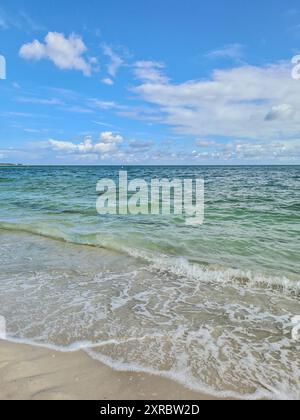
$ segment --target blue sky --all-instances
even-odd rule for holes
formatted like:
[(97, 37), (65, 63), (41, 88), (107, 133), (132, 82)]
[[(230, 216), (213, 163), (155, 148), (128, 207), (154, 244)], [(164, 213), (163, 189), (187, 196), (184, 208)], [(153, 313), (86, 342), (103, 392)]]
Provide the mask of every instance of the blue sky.
[(196, 0), (119, 0), (59, 1), (14, 0), (0, 3), (0, 53), (6, 60), (7, 79), (0, 81), (0, 162), (15, 162), (36, 164), (300, 164), (300, 80), (292, 79), (292, 57), (300, 53), (300, 1), (267, 0), (261, 1), (220, 0), (208, 2)]

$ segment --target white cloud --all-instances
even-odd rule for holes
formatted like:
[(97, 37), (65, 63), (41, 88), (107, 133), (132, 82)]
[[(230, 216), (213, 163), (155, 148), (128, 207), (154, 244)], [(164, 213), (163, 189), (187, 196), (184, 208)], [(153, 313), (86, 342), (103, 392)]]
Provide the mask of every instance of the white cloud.
[(114, 127), (112, 124), (101, 121), (94, 120), (91, 122), (97, 125), (99, 125), (105, 127), (110, 127), (108, 128)]
[(37, 40), (35, 40), (31, 43), (28, 43), (23, 45), (20, 50), (20, 56), (23, 58), (30, 60), (30, 59), (39, 60), (47, 57), (46, 49), (45, 45), (41, 43)]
[(110, 86), (114, 85), (114, 81), (110, 78), (103, 78), (101, 81), (102, 83), (107, 85)]
[(162, 63), (157, 62), (153, 61), (139, 61), (134, 64), (134, 73), (137, 79), (141, 80), (142, 82), (153, 83), (167, 83), (169, 79), (164, 75), (163, 70), (165, 69), (165, 65)]
[(84, 58), (84, 54), (86, 53), (87, 49), (81, 37), (75, 34), (71, 34), (67, 39), (64, 34), (55, 32), (49, 32), (45, 38), (44, 43), (36, 40), (30, 43), (24, 44), (21, 48), (19, 53), (22, 58), (29, 60), (36, 60), (47, 59), (51, 61), (60, 69), (67, 70), (77, 70), (82, 72), (86, 76), (90, 76), (92, 72), (92, 64)]
[(199, 139), (200, 140), (196, 140), (195, 144), (200, 147), (209, 148), (214, 147), (218, 147), (218, 143), (217, 142), (213, 140)]
[(61, 141), (50, 139), (48, 144), (53, 151), (60, 152), (75, 155), (99, 155), (112, 153), (117, 151), (119, 146), (123, 141), (123, 137), (118, 134), (114, 134), (111, 132), (104, 132), (100, 134), (98, 142), (94, 143), (91, 137), (87, 137), (80, 143), (76, 143), (68, 141)]
[(121, 163), (137, 163), (141, 161), (158, 161), (169, 156), (164, 152), (158, 151), (154, 149), (155, 143), (152, 141), (132, 140), (126, 142), (122, 135), (107, 131), (100, 133), (98, 140), (94, 142), (90, 136), (86, 137), (83, 141), (79, 143), (71, 141), (67, 141), (49, 140), (47, 145), (50, 150), (58, 153), (57, 158), (62, 158), (78, 160), (79, 159), (85, 159), (89, 160), (94, 159), (96, 155), (98, 159), (112, 161)]
[(97, 152), (101, 154), (105, 154), (113, 152), (117, 150), (117, 145), (114, 143), (97, 143), (94, 148), (95, 152)]
[(231, 44), (227, 45), (222, 48), (214, 50), (208, 53), (206, 56), (212, 58), (224, 58), (236, 60), (240, 59), (242, 57), (243, 53), (244, 46), (240, 44), (236, 43), (237, 44)]
[(272, 107), (271, 111), (266, 115), (266, 120), (269, 121), (273, 121), (277, 120), (282, 121), (288, 121), (293, 119), (295, 115), (295, 111), (293, 107), (290, 105), (286, 104), (282, 104), (282, 105)]
[(100, 140), (104, 142), (105, 143), (114, 143), (118, 144), (122, 143), (124, 139), (123, 138), (121, 135), (117, 134), (113, 134), (112, 132), (108, 131), (100, 134)]
[(162, 122), (173, 127), (180, 134), (204, 137), (212, 137), (223, 136), (231, 138), (245, 138), (266, 141), (300, 137), (300, 83), (291, 78), (291, 63), (279, 63), (262, 67), (244, 66), (223, 70), (214, 71), (209, 79), (176, 84), (169, 82), (145, 82), (133, 90), (146, 101), (155, 106), (161, 117)]
[(208, 160), (212, 160), (224, 162), (228, 161), (229, 162), (268, 162), (273, 163), (277, 161), (280, 162), (290, 163), (298, 161), (300, 157), (300, 150), (299, 146), (300, 142), (297, 138), (297, 140), (265, 142), (258, 142), (236, 141), (223, 144), (218, 143), (218, 149), (210, 151), (201, 152), (195, 151), (192, 153), (193, 159)]
[(111, 101), (104, 101), (96, 99), (93, 98), (88, 101), (89, 105), (93, 107), (105, 110), (116, 109), (118, 108), (118, 106), (115, 102)]
[(31, 97), (20, 97), (16, 98), (16, 101), (22, 103), (27, 103), (43, 105), (63, 105), (63, 102), (59, 99), (55, 98), (47, 99)]
[(124, 111), (124, 112), (131, 108), (127, 107), (129, 106), (119, 104), (113, 101), (105, 101), (94, 98), (92, 98), (87, 101), (88, 104), (91, 108), (104, 110), (106, 111), (113, 110), (118, 112), (118, 114)]
[[(79, 153), (79, 145), (75, 144), (71, 142), (61, 141), (51, 139), (49, 140), (49, 144), (53, 149), (53, 150), (61, 152), (74, 153), (78, 151)], [(84, 145), (84, 143), (81, 144)]]
[(72, 106), (69, 106), (60, 108), (61, 110), (73, 113), (80, 114), (93, 114), (94, 112), (94, 111), (88, 108), (76, 105)]
[(110, 62), (107, 67), (108, 73), (111, 77), (115, 77), (116, 76), (119, 69), (124, 63), (123, 59), (113, 51), (113, 49), (109, 46), (103, 43), (102, 48), (104, 55), (108, 56), (110, 60)]

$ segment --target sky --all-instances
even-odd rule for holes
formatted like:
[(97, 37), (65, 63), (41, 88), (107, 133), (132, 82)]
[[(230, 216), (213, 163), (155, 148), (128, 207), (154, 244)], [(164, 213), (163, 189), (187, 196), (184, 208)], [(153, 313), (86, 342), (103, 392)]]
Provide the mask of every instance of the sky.
[[(300, 0), (211, 0), (88, 0), (49, 0), (45, 2), (34, 0), (13, 0), (6, 2), (0, 0), (0, 162), (29, 164), (120, 165), (201, 165), (300, 164), (300, 79), (297, 65), (300, 57)], [(6, 78), (4, 78), (4, 62), (6, 66)]]

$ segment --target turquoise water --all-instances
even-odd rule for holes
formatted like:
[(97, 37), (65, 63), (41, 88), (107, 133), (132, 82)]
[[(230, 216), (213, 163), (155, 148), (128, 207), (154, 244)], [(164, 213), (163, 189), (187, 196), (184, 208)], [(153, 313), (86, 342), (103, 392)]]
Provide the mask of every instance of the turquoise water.
[(300, 167), (132, 167), (126, 168), (129, 179), (176, 178), (205, 178), (205, 223), (201, 226), (186, 226), (182, 216), (99, 216), (96, 210), (96, 182), (102, 178), (118, 178), (119, 167), (20, 167), (0, 168), (0, 294), (0, 314), (7, 319), (7, 334), (10, 339), (51, 346), (66, 350), (82, 347), (93, 357), (119, 369), (144, 370), (171, 377), (194, 389), (209, 391), (215, 395), (300, 398), (300, 343), (291, 339), (292, 319), (300, 313)]

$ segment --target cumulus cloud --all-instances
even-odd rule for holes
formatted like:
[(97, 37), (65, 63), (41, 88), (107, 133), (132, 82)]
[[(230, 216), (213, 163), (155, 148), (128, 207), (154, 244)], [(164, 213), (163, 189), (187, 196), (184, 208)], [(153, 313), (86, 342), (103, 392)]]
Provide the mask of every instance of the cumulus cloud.
[(46, 49), (45, 45), (41, 43), (37, 40), (34, 40), (33, 42), (25, 44), (22, 46), (19, 52), (20, 56), (23, 58), (30, 60), (30, 59), (39, 60), (47, 57)]
[(91, 141), (90, 139), (85, 139), (83, 143), (77, 144), (75, 144), (71, 142), (63, 141), (59, 141), (51, 139), (49, 141), (49, 145), (56, 151), (70, 153), (74, 153), (84, 151), (82, 152), (90, 151)]
[(68, 141), (61, 141), (50, 139), (49, 142), (49, 147), (56, 152), (60, 152), (77, 155), (99, 155), (111, 153), (117, 151), (118, 147), (123, 141), (123, 137), (118, 134), (114, 134), (111, 132), (104, 132), (100, 134), (98, 142), (94, 143), (91, 137), (87, 137), (80, 143), (76, 143)]
[(43, 42), (36, 40), (30, 43), (24, 44), (19, 51), (21, 57), (28, 60), (36, 60), (47, 59), (54, 63), (57, 68), (64, 70), (77, 70), (82, 72), (86, 76), (90, 76), (92, 72), (92, 62), (88, 61), (84, 56), (87, 50), (87, 49), (81, 37), (73, 33), (67, 38), (63, 33), (53, 32), (49, 32)]
[(113, 132), (108, 131), (100, 134), (100, 140), (104, 143), (113, 143), (118, 144), (122, 143), (124, 139), (123, 138), (121, 135), (112, 133)]
[(114, 143), (97, 143), (94, 147), (95, 152), (102, 154), (106, 154), (108, 153), (115, 152), (117, 149), (117, 145)]
[(213, 137), (222, 136), (230, 138), (246, 138), (254, 140), (270, 140), (286, 138), (300, 138), (300, 83), (292, 79), (290, 63), (277, 63), (279, 64), (257, 67), (248, 65), (229, 69), (214, 71), (208, 79), (177, 84), (159, 80), (146, 81), (133, 89), (142, 98), (156, 108), (160, 113), (162, 122), (170, 126), (180, 134), (204, 137)]
[(94, 160), (96, 159), (105, 160), (122, 163), (138, 163), (142, 161), (157, 161), (168, 158), (168, 153), (155, 149), (155, 142), (151, 141), (135, 140), (125, 140), (120, 134), (107, 131), (105, 131), (100, 133), (97, 140), (93, 141), (92, 137), (88, 136), (81, 142), (65, 141), (50, 139), (47, 143), (47, 148), (57, 153), (57, 158), (73, 160)]

